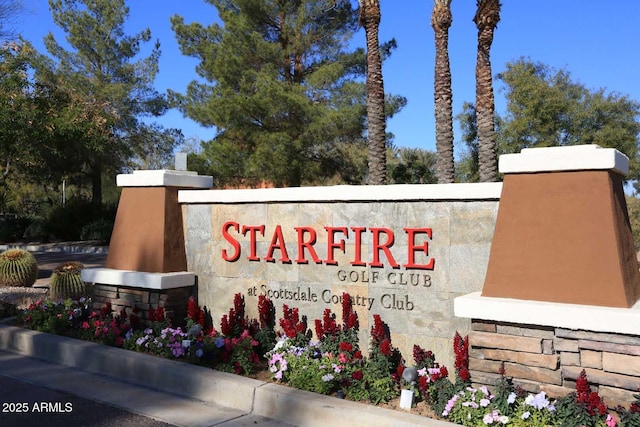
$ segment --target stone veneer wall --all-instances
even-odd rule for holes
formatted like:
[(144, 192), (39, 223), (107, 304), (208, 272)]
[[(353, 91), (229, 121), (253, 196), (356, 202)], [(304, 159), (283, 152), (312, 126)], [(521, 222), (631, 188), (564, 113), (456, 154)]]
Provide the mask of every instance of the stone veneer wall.
[(117, 285), (96, 284), (93, 285), (93, 301), (94, 309), (101, 309), (107, 302), (111, 302), (113, 310), (118, 313), (125, 308), (127, 313), (131, 313), (134, 307), (137, 307), (139, 311), (138, 316), (144, 323), (148, 318), (148, 312), (151, 307), (155, 309), (162, 307), (165, 311), (167, 318), (172, 319), (174, 326), (180, 326), (184, 324), (184, 320), (187, 316), (187, 305), (189, 297), (195, 294), (195, 287), (191, 286), (168, 289), (148, 289)]
[(633, 395), (640, 387), (640, 336), (566, 329), (558, 327), (526, 325), (473, 319), (470, 334), (470, 371), (473, 384), (493, 386), (500, 377), (499, 372), (504, 361), (505, 376), (512, 377), (515, 384), (530, 392), (544, 391), (548, 396), (557, 397), (575, 391), (575, 381), (583, 368), (593, 390), (597, 390), (611, 409), (621, 405), (628, 407), (634, 400)]
[[(366, 298), (367, 303), (354, 306), (360, 321), (360, 345), (368, 349), (369, 331), (376, 313), (389, 325), (392, 341), (410, 363), (414, 343), (433, 351), (441, 363), (453, 367), (452, 339), (456, 331), (467, 334), (471, 321), (453, 316), (453, 302), (455, 297), (479, 290), (484, 279), (497, 212), (501, 183), (491, 184), (458, 184), (436, 185), (295, 188), (291, 189), (180, 191), (179, 198), (183, 211), (188, 270), (198, 275), (198, 302), (209, 310), (216, 327), (221, 316), (228, 313), (236, 293), (244, 295), (247, 315), (257, 318), (257, 295), (267, 291), (287, 291), (316, 295), (317, 303), (291, 298), (273, 298), (278, 318), (282, 316), (282, 305), (300, 308), (300, 313), (308, 316), (308, 325), (312, 332), (314, 319), (322, 319), (323, 311), (329, 307), (341, 322), (341, 307), (338, 298), (346, 291), (354, 298)], [(345, 251), (335, 250), (336, 265), (294, 262), (298, 256), (295, 227), (313, 227), (317, 232), (316, 251), (325, 260), (327, 252), (327, 237), (324, 227), (386, 227), (393, 230), (396, 239), (391, 251), (400, 265), (407, 262), (407, 233), (402, 230), (406, 227), (430, 227), (433, 233), (429, 243), (429, 254), (435, 261), (433, 270), (392, 269), (383, 255), (384, 267), (358, 267), (350, 265), (355, 247), (353, 232), (345, 239)], [(229, 220), (244, 225), (265, 225), (265, 236), (258, 235), (256, 252), (261, 261), (248, 261), (250, 250), (249, 235), (229, 230), (238, 241), (242, 252), (238, 260), (233, 262), (222, 260), (221, 251), (235, 252), (232, 245), (223, 238), (221, 229)], [(275, 250), (274, 261), (264, 260), (277, 225), (281, 225), (291, 263), (282, 263), (280, 250)], [(362, 235), (362, 260), (371, 261), (371, 233)], [(341, 270), (353, 275), (353, 280), (339, 280)], [(407, 284), (411, 273), (418, 279), (418, 285)], [(477, 193), (473, 198), (463, 198), (469, 188)], [(418, 252), (416, 262), (425, 263), (424, 253)], [(402, 272), (405, 284), (399, 284)], [(418, 244), (426, 239), (421, 235)], [(428, 286), (424, 281), (428, 275)]]

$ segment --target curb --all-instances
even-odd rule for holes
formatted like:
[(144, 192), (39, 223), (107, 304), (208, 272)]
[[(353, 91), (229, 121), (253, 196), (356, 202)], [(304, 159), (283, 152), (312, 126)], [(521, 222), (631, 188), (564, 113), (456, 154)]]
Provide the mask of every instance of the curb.
[(293, 425), (302, 425), (310, 427), (332, 425), (343, 425), (346, 419), (353, 425), (361, 425), (369, 427), (406, 426), (454, 427), (458, 425), (421, 416), (340, 399), (235, 375), (216, 371), (211, 369), (99, 344), (34, 331), (12, 326), (0, 325), (0, 349), (30, 357), (110, 377), (120, 381), (137, 385), (207, 403), (233, 408), (249, 414), (265, 417)]
[(100, 254), (108, 254), (108, 246), (95, 246), (90, 243), (92, 242), (59, 242), (61, 243), (37, 244), (22, 243), (2, 244), (0, 246), (0, 251), (4, 251), (10, 249), (22, 249), (31, 252), (71, 253)]

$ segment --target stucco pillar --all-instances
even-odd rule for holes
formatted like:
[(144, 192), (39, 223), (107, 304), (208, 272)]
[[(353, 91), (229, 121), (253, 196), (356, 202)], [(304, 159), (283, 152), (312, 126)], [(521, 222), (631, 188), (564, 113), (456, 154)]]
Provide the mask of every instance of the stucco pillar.
[(578, 146), (524, 149), (521, 153), (500, 156), (499, 169), (505, 176), (486, 277), (481, 296), (615, 307), (632, 307), (640, 296), (640, 277), (623, 188), (623, 177), (628, 171), (628, 158), (615, 149), (589, 145)]
[(117, 185), (123, 188), (120, 199), (106, 263), (106, 267), (112, 269), (156, 273), (187, 271), (182, 215), (181, 209), (178, 203), (178, 189), (210, 188), (212, 184), (212, 176), (198, 176), (195, 172), (164, 170), (144, 170), (117, 176)]

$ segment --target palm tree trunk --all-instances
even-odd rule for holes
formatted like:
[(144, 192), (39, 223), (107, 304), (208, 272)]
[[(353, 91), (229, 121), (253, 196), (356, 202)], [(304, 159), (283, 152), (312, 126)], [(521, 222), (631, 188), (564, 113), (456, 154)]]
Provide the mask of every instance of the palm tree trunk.
[(360, 0), (360, 22), (365, 30), (367, 49), (367, 67), (366, 78), (368, 133), (368, 142), (369, 184), (373, 185), (386, 184), (386, 126), (385, 101), (380, 50), (379, 49), (379, 27), (381, 16), (379, 0)]
[(476, 106), (478, 141), (479, 173), (480, 182), (493, 182), (498, 180), (497, 160), (495, 146), (495, 129), (494, 96), (492, 84), (492, 74), (490, 56), (490, 51), (493, 40), (494, 31), (500, 19), (500, 4), (498, 0), (477, 0), (477, 10), (474, 20), (478, 29), (478, 45), (476, 71)]
[(451, 0), (435, 0), (434, 6), (431, 18), (431, 24), (435, 34), (435, 49), (436, 53), (435, 66), (434, 91), (436, 138), (436, 146), (437, 156), (436, 165), (438, 177), (438, 183), (454, 183), (454, 145), (451, 76), (448, 49), (448, 30), (452, 23), (452, 17), (450, 7)]

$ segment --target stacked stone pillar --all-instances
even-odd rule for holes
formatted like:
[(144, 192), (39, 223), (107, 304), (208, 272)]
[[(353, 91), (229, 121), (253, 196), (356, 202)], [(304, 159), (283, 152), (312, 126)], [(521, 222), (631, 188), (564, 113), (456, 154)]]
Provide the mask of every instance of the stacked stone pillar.
[(177, 192), (182, 189), (211, 188), (212, 177), (198, 176), (196, 172), (164, 170), (145, 170), (117, 176), (117, 185), (123, 188), (118, 208), (105, 268), (87, 269), (82, 271), (82, 279), (93, 284), (93, 303), (98, 309), (109, 301), (117, 312), (123, 309), (129, 312), (136, 307), (142, 319), (146, 319), (149, 308), (163, 307), (168, 317), (179, 325), (185, 317), (188, 298), (195, 293), (196, 275), (187, 271), (182, 215)]
[(470, 366), (473, 382), (494, 386), (502, 367), (515, 383), (530, 391), (545, 391), (552, 396), (565, 394), (574, 388), (577, 375), (584, 369), (592, 385), (611, 407), (632, 402), (634, 393), (640, 388), (640, 308), (637, 302), (640, 297), (640, 275), (624, 196), (623, 179), (628, 170), (628, 158), (614, 149), (586, 146), (525, 149), (519, 154), (501, 156), (499, 165), (504, 181), (486, 277), (482, 290), (456, 299), (454, 311), (457, 316), (472, 319)]

